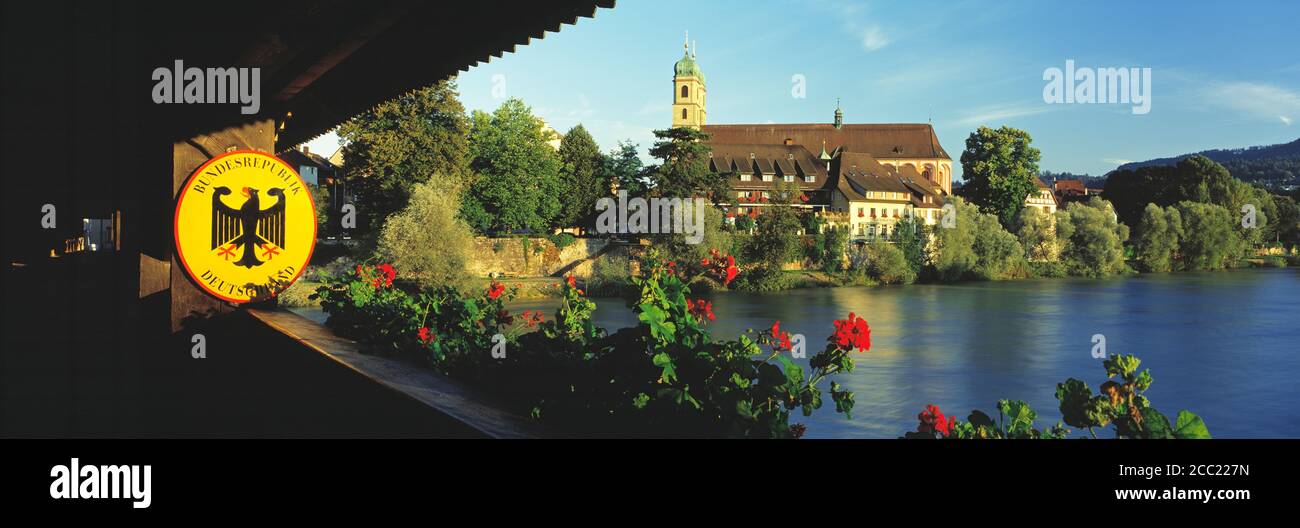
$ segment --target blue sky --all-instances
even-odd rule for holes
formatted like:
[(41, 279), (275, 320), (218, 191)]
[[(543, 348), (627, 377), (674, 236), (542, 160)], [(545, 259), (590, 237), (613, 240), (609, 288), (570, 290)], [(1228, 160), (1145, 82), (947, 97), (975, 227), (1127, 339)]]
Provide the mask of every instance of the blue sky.
[[(1300, 134), (1300, 1), (1179, 2), (913, 1), (753, 0), (749, 1), (619, 0), (616, 9), (606, 10), (460, 75), (461, 100), (468, 109), (490, 110), (501, 104), (502, 81), (506, 97), (519, 97), (561, 133), (582, 122), (606, 152), (625, 138), (639, 143), (643, 153), (653, 140), (651, 130), (670, 125), (672, 63), (681, 57), (684, 31), (697, 43), (699, 63), (707, 77), (709, 124), (830, 122), (837, 98), (841, 98), (847, 123), (933, 122), (957, 172), (965, 138), (977, 127), (1007, 125), (1027, 130), (1042, 153), (1041, 169), (1103, 174), (1121, 163), (1202, 150), (1290, 142)], [(1134, 116), (1128, 104), (1048, 104), (1043, 101), (1045, 68), (1064, 68), (1068, 58), (1081, 67), (1152, 68), (1151, 113)], [(806, 78), (806, 98), (792, 98), (792, 76)], [(316, 151), (332, 151), (337, 141), (331, 134), (310, 144)]]

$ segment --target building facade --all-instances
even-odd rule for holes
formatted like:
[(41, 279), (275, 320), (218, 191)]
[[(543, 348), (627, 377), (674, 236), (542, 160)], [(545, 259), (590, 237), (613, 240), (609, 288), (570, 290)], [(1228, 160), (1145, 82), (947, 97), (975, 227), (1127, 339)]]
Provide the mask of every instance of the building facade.
[(952, 194), (952, 160), (942, 148), (930, 124), (845, 124), (843, 109), (837, 105), (831, 122), (791, 124), (737, 124), (707, 125), (705, 77), (694, 53), (689, 50), (674, 64), (672, 126), (696, 128), (709, 135), (706, 141), (711, 149), (709, 167), (712, 172), (729, 173), (736, 201), (719, 205), (727, 209), (730, 216), (756, 216), (766, 207), (779, 187), (796, 189), (803, 195), (793, 201), (795, 207), (809, 209), (827, 220), (828, 224), (847, 227), (855, 240), (893, 239), (898, 221), (915, 216), (929, 226), (939, 222), (945, 198)]

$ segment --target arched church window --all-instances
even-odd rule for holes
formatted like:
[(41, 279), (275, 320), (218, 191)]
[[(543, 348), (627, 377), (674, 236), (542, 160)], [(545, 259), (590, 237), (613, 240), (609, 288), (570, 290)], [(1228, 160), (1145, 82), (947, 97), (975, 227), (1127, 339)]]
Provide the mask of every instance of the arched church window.
[(689, 90), (687, 85), (682, 85), (681, 88), (681, 98), (683, 99), (687, 99), (689, 94)]
[(682, 119), (687, 119), (688, 115), (688, 109), (684, 108), (682, 110)]

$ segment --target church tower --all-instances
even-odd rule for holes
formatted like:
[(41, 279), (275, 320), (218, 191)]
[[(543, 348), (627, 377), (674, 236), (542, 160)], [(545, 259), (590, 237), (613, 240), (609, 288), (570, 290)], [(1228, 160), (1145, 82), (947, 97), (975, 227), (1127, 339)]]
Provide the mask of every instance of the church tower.
[(685, 47), (684, 56), (674, 65), (672, 119), (672, 127), (688, 127), (698, 129), (706, 123), (706, 98), (705, 79), (703, 74), (695, 60), (695, 55), (691, 49), (688, 37)]

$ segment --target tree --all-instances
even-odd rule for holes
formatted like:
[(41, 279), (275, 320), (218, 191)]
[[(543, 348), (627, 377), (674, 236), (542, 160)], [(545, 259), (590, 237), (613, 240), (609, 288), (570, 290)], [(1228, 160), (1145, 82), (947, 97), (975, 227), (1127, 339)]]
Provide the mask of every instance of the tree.
[(710, 198), (715, 204), (730, 196), (728, 172), (709, 172), (709, 147), (704, 141), (708, 139), (709, 135), (693, 128), (678, 127), (654, 131), (657, 141), (650, 151), (651, 155), (661, 160), (660, 164), (648, 172), (653, 186), (659, 196), (684, 198), (699, 196)]
[(1183, 231), (1181, 215), (1178, 209), (1172, 206), (1164, 208), (1148, 203), (1134, 233), (1134, 248), (1136, 256), (1145, 270), (1151, 272), (1167, 272), (1173, 269), (1175, 255), (1178, 250)]
[(405, 208), (388, 219), (379, 238), (379, 254), (390, 261), (403, 275), (417, 278), (422, 284), (433, 286), (462, 284), (473, 243), (473, 231), (457, 214), (460, 198), (458, 190), (446, 182), (435, 178), (429, 182), (417, 184), (412, 188), (410, 200)]
[(563, 137), (558, 153), (562, 166), (560, 173), (563, 199), (561, 209), (555, 223), (561, 227), (590, 227), (593, 223), (595, 203), (600, 198), (609, 195), (609, 184), (602, 178), (606, 161), (595, 141), (582, 125), (578, 123)]
[(952, 227), (936, 229), (934, 266), (937, 277), (944, 281), (950, 281), (970, 279), (993, 280), (1009, 277), (1023, 267), (1024, 251), (1016, 237), (1002, 228), (996, 216), (980, 212), (976, 206), (967, 203), (959, 197), (952, 197), (949, 202), (955, 207), (956, 220)]
[(1113, 208), (1108, 201), (1095, 197), (1086, 203), (1071, 203), (1063, 210), (1057, 211), (1056, 222), (1057, 236), (1061, 246), (1060, 258), (1069, 273), (1082, 276), (1101, 277), (1119, 273), (1125, 270), (1124, 243), (1129, 237), (1129, 227), (1117, 221)]
[(477, 111), (471, 116), (470, 147), (474, 177), (462, 201), (462, 215), (470, 225), (480, 233), (509, 232), (517, 230), (544, 231), (552, 227), (561, 210), (562, 184), (560, 178), (561, 160), (548, 143), (549, 137), (543, 132), (542, 123), (522, 101), (511, 97), (491, 114)]
[(405, 94), (376, 106), (342, 124), (338, 130), (346, 163), (344, 176), (357, 200), (358, 227), (373, 236), (378, 234), (385, 218), (407, 204), (413, 185), (427, 181), (434, 173), (459, 185), (468, 179), (470, 154), (467, 137), (469, 127), (464, 108), (458, 100), (455, 80), (447, 80)]
[(1029, 194), (1034, 191), (1040, 153), (1038, 149), (1030, 146), (1031, 138), (1025, 131), (1004, 126), (996, 130), (982, 126), (968, 137), (965, 150), (961, 156), (964, 181), (963, 194), (984, 212), (995, 214), (1003, 226), (1008, 228), (1012, 225)]
[(615, 186), (620, 190), (626, 190), (630, 195), (635, 196), (643, 195), (647, 190), (649, 185), (643, 164), (638, 153), (638, 147), (634, 142), (624, 140), (604, 158), (604, 163), (602, 180), (607, 186), (611, 185)]
[(919, 218), (909, 217), (897, 222), (895, 229), (894, 242), (903, 255), (909, 267), (914, 275), (918, 275), (926, 264), (926, 248), (929, 230)]
[(1181, 217), (1184, 234), (1180, 241), (1179, 250), (1179, 263), (1182, 269), (1193, 270), (1210, 270), (1223, 269), (1231, 262), (1243, 254), (1245, 245), (1237, 228), (1239, 224), (1238, 217), (1222, 206), (1188, 201), (1182, 201), (1176, 207)]
[(1027, 254), (1028, 259), (1039, 262), (1057, 260), (1057, 240), (1054, 217), (1034, 207), (1023, 208), (1018, 217), (1016, 234)]
[(1300, 208), (1294, 198), (1287, 196), (1273, 196), (1276, 210), (1277, 221), (1272, 223), (1274, 234), (1274, 239), (1281, 243), (1285, 247), (1290, 249), (1300, 245)]
[(314, 206), (317, 217), (317, 237), (324, 237), (330, 232), (331, 222), (335, 215), (330, 209), (330, 194), (328, 185), (318, 185), (309, 183), (307, 186), (310, 193), (313, 198)]
[(746, 252), (750, 261), (760, 263), (770, 270), (780, 270), (784, 264), (798, 258), (800, 251), (800, 242), (799, 231), (802, 223), (791, 204), (801, 193), (796, 183), (777, 182), (772, 191), (770, 205), (757, 217), (757, 226)]

